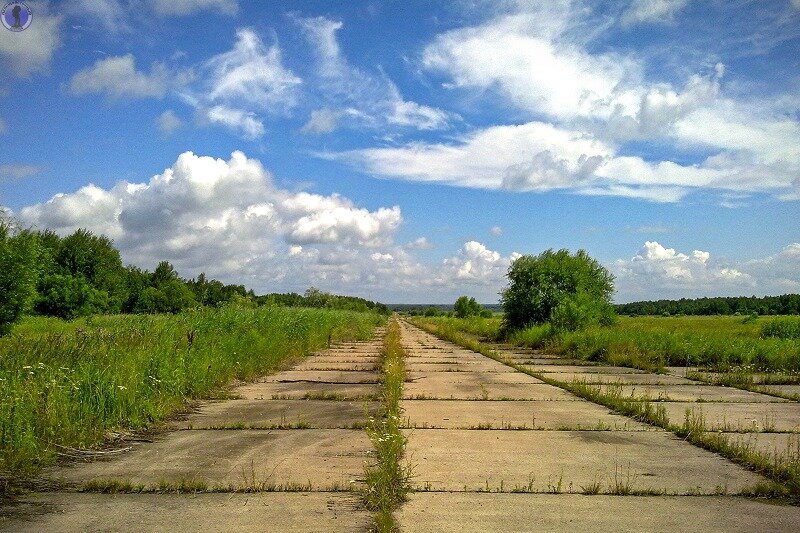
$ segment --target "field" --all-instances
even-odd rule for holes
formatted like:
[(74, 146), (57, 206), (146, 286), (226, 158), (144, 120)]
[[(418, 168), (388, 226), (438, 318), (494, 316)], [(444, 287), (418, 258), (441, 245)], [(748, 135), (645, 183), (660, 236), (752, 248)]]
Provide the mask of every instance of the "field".
[(275, 370), (333, 341), (367, 338), (383, 319), (378, 314), (310, 309), (270, 308), (251, 309), (209, 309), (177, 315), (135, 316), (98, 316), (67, 322), (58, 319), (30, 318), (17, 326), (11, 335), (0, 338), (0, 479), (7, 480), (27, 476), (52, 463), (59, 455), (69, 455), (97, 445), (114, 434), (149, 428), (192, 400), (225, 394), (225, 387), (234, 380), (246, 381)]
[[(742, 370), (793, 373), (800, 370), (800, 340), (793, 335), (793, 329), (800, 320), (793, 318), (723, 316), (715, 317), (627, 317), (621, 316), (615, 325), (608, 327), (592, 327), (579, 331), (554, 334), (549, 326), (533, 327), (513, 334), (507, 340), (513, 344), (586, 360), (653, 370), (658, 370), (668, 366), (702, 367), (709, 370)], [(497, 341), (501, 325), (501, 318), (484, 319), (475, 317), (467, 319), (443, 318), (425, 318), (443, 329), (454, 329)]]

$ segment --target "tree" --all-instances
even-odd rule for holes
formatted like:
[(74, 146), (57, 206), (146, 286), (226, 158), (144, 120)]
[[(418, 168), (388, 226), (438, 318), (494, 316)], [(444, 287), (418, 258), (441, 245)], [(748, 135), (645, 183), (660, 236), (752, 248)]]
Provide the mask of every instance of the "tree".
[(36, 294), (36, 286), (38, 275), (37, 261), (39, 253), (39, 246), (37, 236), (29, 231), (15, 232), (13, 227), (9, 222), (0, 220), (0, 335), (7, 334), (12, 325), (19, 320), (23, 313), (28, 310)]
[(550, 322), (559, 329), (575, 330), (594, 322), (608, 323), (613, 320), (614, 312), (610, 300), (613, 293), (613, 276), (598, 262), (581, 249), (574, 255), (563, 249), (556, 252), (548, 250), (537, 256), (526, 255), (515, 260), (510, 266), (507, 275), (510, 284), (500, 293), (504, 312), (504, 328), (508, 330), (522, 329), (535, 324)]
[(120, 311), (127, 298), (126, 289), (126, 273), (121, 261), (119, 251), (115, 249), (111, 240), (105, 236), (96, 236), (86, 229), (80, 229), (61, 240), (56, 258), (56, 262), (62, 271), (53, 274), (67, 274), (77, 278), (82, 277), (93, 289), (106, 293), (103, 304), (105, 308), (98, 308), (98, 312), (108, 312), (115, 313)]
[(463, 318), (480, 315), (482, 311), (482, 306), (478, 303), (474, 297), (472, 298), (465, 296), (460, 296), (456, 301), (454, 305), (453, 311), (456, 317)]

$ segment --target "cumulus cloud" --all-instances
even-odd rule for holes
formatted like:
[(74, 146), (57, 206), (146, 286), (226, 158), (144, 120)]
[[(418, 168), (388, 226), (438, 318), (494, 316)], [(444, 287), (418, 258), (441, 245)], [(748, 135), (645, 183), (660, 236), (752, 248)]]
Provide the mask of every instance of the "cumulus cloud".
[(619, 259), (609, 266), (616, 277), (617, 301), (627, 301), (649, 299), (713, 296), (737, 296), (755, 294), (780, 294), (800, 290), (800, 243), (789, 244), (776, 254), (763, 258), (736, 262), (714, 258), (710, 252), (700, 250), (681, 252), (649, 240), (636, 255), (628, 259)]
[(623, 24), (630, 25), (644, 22), (667, 23), (672, 21), (677, 13), (683, 9), (688, 4), (689, 0), (633, 0), (630, 5), (623, 14), (621, 20)]
[(156, 120), (156, 124), (163, 135), (167, 136), (184, 126), (183, 121), (177, 116), (173, 110), (169, 109), (159, 115)]
[(511, 262), (521, 255), (515, 252), (505, 257), (498, 252), (489, 249), (483, 244), (476, 241), (468, 241), (457, 254), (443, 261), (443, 273), (444, 279), (450, 277), (460, 282), (484, 284), (490, 283), (499, 286)]
[[(322, 17), (297, 19), (297, 22), (314, 48), (318, 63), (318, 70), (323, 98), (337, 110), (335, 118), (344, 122), (361, 126), (375, 127), (389, 125), (427, 130), (442, 129), (455, 117), (448, 112), (404, 99), (396, 85), (384, 75), (372, 75), (351, 65), (342, 53), (336, 35), (343, 26), (342, 22)], [(327, 110), (325, 115), (314, 115), (307, 125), (312, 132), (313, 121), (329, 125), (334, 124), (332, 111)]]
[(136, 98), (145, 98), (149, 97), (162, 98), (166, 93), (170, 85), (172, 76), (164, 64), (158, 63), (152, 65), (149, 73), (136, 70), (134, 54), (126, 54), (97, 60), (92, 66), (79, 71), (71, 77), (70, 90), (74, 95), (93, 94), (105, 94), (112, 99), (120, 99), (125, 97)]
[(287, 115), (297, 104), (302, 80), (283, 65), (280, 48), (276, 43), (268, 47), (252, 29), (243, 28), (236, 31), (236, 42), (232, 50), (213, 56), (199, 68), (201, 80), (198, 86), (184, 91), (183, 96), (184, 100), (195, 107), (209, 122), (223, 125), (240, 133), (247, 138), (261, 137), (265, 131), (262, 115)]
[(12, 32), (6, 31), (0, 32), (0, 57), (5, 67), (18, 76), (25, 78), (29, 77), (32, 73), (48, 70), (54, 54), (61, 44), (61, 31), (62, 16), (50, 14), (47, 9), (45, 4), (36, 5), (35, 21), (23, 32)]
[(393, 247), (393, 236), (403, 218), (397, 206), (369, 211), (338, 195), (324, 196), (305, 192), (293, 193), (276, 187), (269, 173), (256, 161), (237, 151), (227, 161), (186, 152), (180, 155), (173, 166), (143, 183), (119, 182), (109, 190), (89, 184), (74, 192), (58, 194), (46, 202), (22, 208), (18, 215), (25, 223), (66, 233), (82, 227), (111, 236), (120, 248), (126, 260), (150, 268), (160, 259), (169, 259), (188, 273), (204, 271), (233, 280), (245, 278), (263, 288), (276, 276), (288, 276), (293, 270), (286, 257), (312, 262), (300, 281), (307, 284), (318, 279), (309, 273), (324, 274), (331, 280), (346, 270), (334, 258), (350, 258), (344, 265), (356, 263), (362, 255), (367, 261), (372, 253), (393, 253), (382, 248)]

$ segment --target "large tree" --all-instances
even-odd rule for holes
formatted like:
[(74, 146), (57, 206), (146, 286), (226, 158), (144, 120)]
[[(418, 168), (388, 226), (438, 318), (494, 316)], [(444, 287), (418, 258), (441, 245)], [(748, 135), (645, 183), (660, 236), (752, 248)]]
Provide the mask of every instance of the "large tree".
[(510, 284), (502, 291), (501, 299), (505, 315), (504, 324), (506, 329), (514, 330), (548, 322), (559, 328), (573, 330), (595, 321), (605, 322), (613, 317), (613, 308), (610, 301), (613, 291), (613, 276), (598, 262), (582, 250), (573, 255), (563, 249), (558, 251), (548, 250), (537, 256), (526, 255), (515, 260), (510, 266), (507, 275)]

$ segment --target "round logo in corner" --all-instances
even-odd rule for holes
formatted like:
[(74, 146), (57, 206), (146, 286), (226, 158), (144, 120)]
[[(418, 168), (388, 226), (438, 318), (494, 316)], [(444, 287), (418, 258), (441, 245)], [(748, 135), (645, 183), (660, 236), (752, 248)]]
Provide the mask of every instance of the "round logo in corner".
[(10, 31), (19, 32), (23, 31), (29, 27), (32, 21), (32, 13), (29, 7), (25, 4), (21, 2), (10, 2), (4, 6), (1, 15), (3, 26)]

